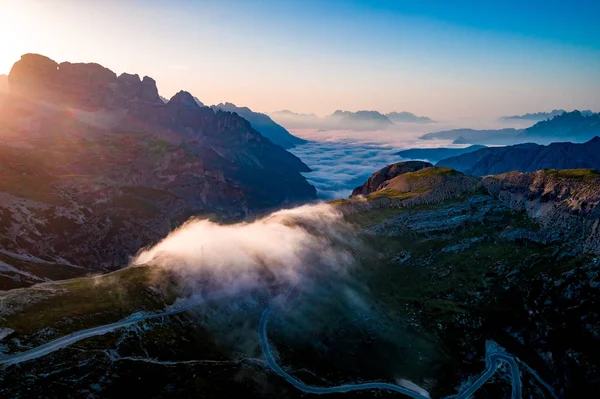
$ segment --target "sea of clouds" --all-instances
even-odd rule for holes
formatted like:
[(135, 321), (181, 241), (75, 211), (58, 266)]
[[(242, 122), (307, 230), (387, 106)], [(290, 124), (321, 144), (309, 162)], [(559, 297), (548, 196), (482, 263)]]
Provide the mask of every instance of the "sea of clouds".
[(378, 131), (368, 132), (296, 130), (292, 133), (309, 141), (290, 150), (312, 169), (312, 172), (304, 174), (308, 181), (317, 188), (319, 199), (328, 200), (348, 197), (353, 189), (361, 185), (374, 173), (387, 165), (407, 160), (396, 154), (402, 150), (412, 148), (429, 148), (443, 146), (453, 147), (450, 142), (438, 140), (419, 140), (420, 133)]

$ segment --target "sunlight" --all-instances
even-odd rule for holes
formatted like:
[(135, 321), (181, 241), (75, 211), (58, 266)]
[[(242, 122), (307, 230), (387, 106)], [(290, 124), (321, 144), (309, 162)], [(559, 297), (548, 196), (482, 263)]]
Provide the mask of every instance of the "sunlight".
[(0, 74), (8, 74), (13, 64), (18, 60), (23, 53), (27, 52), (28, 45), (31, 42), (34, 31), (30, 28), (33, 24), (31, 14), (25, 19), (25, 10), (17, 3), (4, 0), (0, 0)]

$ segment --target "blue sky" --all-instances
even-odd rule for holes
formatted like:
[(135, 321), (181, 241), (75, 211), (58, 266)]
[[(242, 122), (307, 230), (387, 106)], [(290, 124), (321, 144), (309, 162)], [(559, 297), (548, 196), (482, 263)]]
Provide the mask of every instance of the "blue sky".
[(600, 1), (467, 1), (265, 0), (176, 1), (0, 0), (5, 21), (0, 25), (0, 73), (6, 73), (22, 53), (39, 52), (56, 60), (98, 62), (118, 72), (131, 72), (150, 75), (157, 80), (162, 94), (168, 97), (181, 89), (189, 90), (207, 104), (229, 101), (261, 111), (284, 109), (325, 114), (338, 109), (377, 109), (384, 112), (405, 110), (437, 118), (486, 117), (559, 108), (600, 109)]

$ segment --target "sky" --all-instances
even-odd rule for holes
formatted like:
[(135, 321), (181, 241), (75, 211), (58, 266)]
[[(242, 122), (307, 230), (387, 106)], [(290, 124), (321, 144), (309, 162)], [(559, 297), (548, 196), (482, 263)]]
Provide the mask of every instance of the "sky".
[(562, 108), (600, 110), (600, 1), (547, 1), (341, 0), (196, 0), (103, 0), (0, 0), (0, 73), (7, 73), (23, 53), (40, 53), (60, 62), (97, 62), (119, 73), (127, 72), (150, 76), (157, 80), (160, 94), (168, 98), (181, 89), (189, 91), (205, 103), (233, 102), (263, 113), (287, 109), (303, 113), (329, 114), (337, 109), (352, 110), (407, 111), (441, 120), (478, 117), (487, 118)]

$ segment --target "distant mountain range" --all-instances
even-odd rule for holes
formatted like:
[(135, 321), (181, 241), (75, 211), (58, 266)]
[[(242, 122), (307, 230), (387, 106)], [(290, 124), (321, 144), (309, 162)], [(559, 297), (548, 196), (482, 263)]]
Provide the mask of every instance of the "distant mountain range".
[(239, 107), (231, 103), (221, 103), (221, 104), (210, 106), (214, 110), (219, 110), (238, 113), (237, 114), (249, 122), (252, 127), (274, 143), (282, 147), (287, 149), (306, 142), (307, 141), (294, 136), (285, 129), (285, 128), (274, 121), (266, 114), (255, 112), (246, 107)]
[(428, 133), (420, 137), (420, 139), (427, 140), (433, 140), (437, 139), (442, 140), (453, 140), (453, 144), (482, 144), (503, 145), (514, 144), (516, 141), (518, 136), (524, 129), (505, 128), (507, 129), (493, 129), (481, 130), (466, 128), (461, 128), (459, 129), (455, 129), (443, 131)]
[(521, 143), (532, 142), (547, 144), (558, 141), (584, 142), (600, 134), (600, 114), (587, 112), (574, 111), (560, 114), (549, 120), (541, 121), (526, 129), (513, 129), (513, 128), (490, 130), (460, 129), (428, 133), (419, 138), (426, 140), (440, 139), (447, 140), (453, 140), (453, 144), (474, 144), (509, 145)]
[(427, 117), (421, 117), (409, 112), (392, 112), (384, 115), (394, 123), (433, 123), (436, 122)]
[(280, 123), (289, 128), (298, 128), (332, 130), (339, 129), (360, 131), (388, 129), (398, 123), (434, 123), (430, 118), (417, 116), (409, 112), (392, 112), (387, 114), (383, 114), (377, 111), (361, 110), (355, 112), (340, 110), (336, 111), (330, 115), (320, 118), (314, 114), (301, 114), (286, 110), (271, 113), (270, 116)]
[(600, 137), (595, 137), (589, 141), (581, 144), (567, 142), (553, 143), (547, 146), (530, 143), (501, 147), (484, 148), (476, 151), (437, 161), (437, 166), (449, 167), (467, 174), (481, 176), (503, 173), (516, 170), (523, 172), (527, 172), (545, 169), (600, 169)]
[(270, 116), (278, 118), (304, 118), (302, 119), (317, 121), (321, 119), (318, 116), (313, 113), (307, 114), (302, 113), (298, 113), (288, 110), (280, 110), (282, 111), (277, 111), (269, 113)]
[[(563, 109), (556, 109), (549, 112), (544, 112), (528, 113), (523, 115), (519, 115), (505, 116), (499, 118), (500, 121), (510, 122), (519, 121), (527, 121), (536, 122), (545, 120), (550, 119), (556, 116), (561, 115), (566, 112), (568, 112)], [(594, 113), (590, 110), (586, 110), (581, 112), (582, 114), (588, 116)]]
[(430, 162), (437, 162), (443, 159), (453, 157), (467, 153), (473, 152), (487, 147), (480, 145), (473, 145), (465, 148), (415, 148), (401, 151), (395, 154), (407, 159), (420, 160), (426, 160)]
[(532, 141), (540, 143), (547, 143), (557, 141), (561, 141), (584, 142), (597, 135), (600, 135), (600, 113), (592, 113), (586, 112), (574, 111), (565, 113), (555, 116), (553, 119), (539, 122), (533, 126), (524, 130), (523, 132), (519, 133), (519, 141)]
[(369, 111), (363, 110), (355, 112), (337, 110), (332, 114), (324, 118), (329, 125), (344, 129), (355, 130), (378, 130), (385, 129), (395, 124), (385, 116), (377, 111)]

